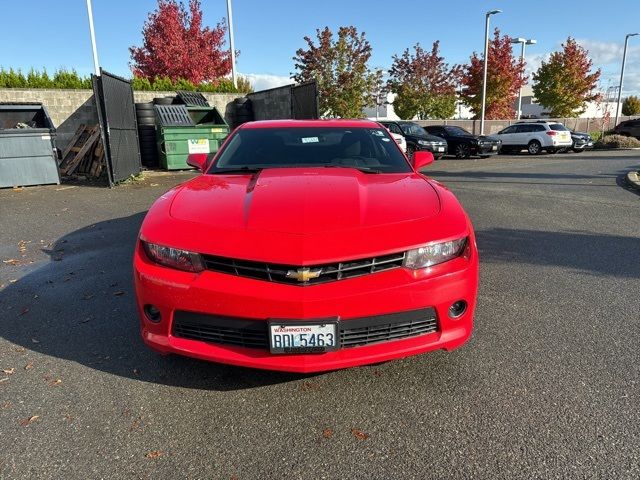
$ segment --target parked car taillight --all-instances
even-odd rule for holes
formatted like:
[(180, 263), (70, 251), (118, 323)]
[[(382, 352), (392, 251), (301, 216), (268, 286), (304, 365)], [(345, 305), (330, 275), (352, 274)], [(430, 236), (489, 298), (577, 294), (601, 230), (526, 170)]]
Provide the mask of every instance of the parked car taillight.
[(546, 131), (546, 134), (550, 136), (554, 136), (557, 135), (557, 132), (552, 130), (548, 131)]

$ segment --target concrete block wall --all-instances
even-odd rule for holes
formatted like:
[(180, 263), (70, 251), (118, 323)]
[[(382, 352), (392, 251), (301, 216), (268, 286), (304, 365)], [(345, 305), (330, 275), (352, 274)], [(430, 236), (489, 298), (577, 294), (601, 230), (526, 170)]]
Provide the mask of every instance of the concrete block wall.
[[(97, 112), (92, 90), (40, 89), (6, 89), (0, 88), (0, 102), (40, 102), (45, 106), (57, 130), (56, 144), (59, 149), (64, 149), (77, 129), (82, 124), (95, 126), (98, 122)], [(239, 94), (225, 93), (202, 93), (211, 105), (216, 107), (222, 113), (229, 124), (233, 125), (233, 100), (239, 97)], [(134, 102), (151, 102), (155, 97), (175, 96), (175, 92), (159, 92), (135, 91), (134, 96)]]

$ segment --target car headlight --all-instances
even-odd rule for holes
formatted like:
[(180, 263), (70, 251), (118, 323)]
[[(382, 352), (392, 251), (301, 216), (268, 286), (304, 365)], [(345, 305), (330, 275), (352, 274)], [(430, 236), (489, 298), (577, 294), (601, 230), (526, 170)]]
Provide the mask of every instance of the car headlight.
[(146, 242), (143, 241), (142, 244), (148, 257), (154, 262), (164, 266), (181, 270), (193, 272), (199, 272), (204, 270), (203, 263), (200, 254), (174, 248)]
[(424, 146), (432, 146), (433, 144), (433, 142), (424, 140), (418, 140), (418, 144)]
[(425, 268), (451, 260), (461, 255), (467, 243), (467, 237), (459, 239), (445, 242), (433, 243), (414, 249), (407, 251), (404, 260), (403, 266), (412, 269), (418, 269)]

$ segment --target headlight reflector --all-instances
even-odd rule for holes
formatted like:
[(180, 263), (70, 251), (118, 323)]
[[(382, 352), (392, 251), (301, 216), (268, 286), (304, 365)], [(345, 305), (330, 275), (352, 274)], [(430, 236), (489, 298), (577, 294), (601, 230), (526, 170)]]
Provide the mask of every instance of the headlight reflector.
[(436, 243), (432, 243), (406, 252), (403, 266), (411, 269), (418, 269), (425, 268), (448, 261), (461, 255), (466, 245), (467, 237), (459, 239), (445, 242)]
[(418, 140), (418, 144), (424, 146), (433, 146), (434, 142), (423, 140)]
[(154, 262), (164, 266), (181, 270), (193, 272), (199, 272), (205, 269), (200, 255), (192, 252), (146, 242), (142, 241), (143, 245), (148, 257)]

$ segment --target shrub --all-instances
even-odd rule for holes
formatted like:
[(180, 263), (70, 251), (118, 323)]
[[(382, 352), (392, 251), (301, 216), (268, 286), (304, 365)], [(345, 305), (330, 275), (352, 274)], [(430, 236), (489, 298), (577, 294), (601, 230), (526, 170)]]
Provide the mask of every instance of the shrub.
[(631, 116), (640, 114), (640, 98), (636, 96), (629, 96), (623, 101), (622, 106), (622, 114), (627, 116)]
[(603, 138), (595, 143), (594, 148), (601, 148), (599, 149), (608, 148), (640, 148), (640, 140), (636, 139), (636, 138), (619, 135), (608, 135)]
[[(81, 76), (74, 70), (58, 69), (51, 78), (46, 70), (39, 71), (31, 68), (26, 76), (19, 70), (0, 68), (0, 88), (31, 88), (36, 89), (41, 88), (64, 89), (92, 89), (92, 81), (90, 76), (85, 77)], [(132, 80), (132, 88), (137, 91), (172, 91), (179, 90), (198, 91), (214, 93), (247, 93), (253, 91), (250, 82), (244, 77), (238, 77), (238, 88), (234, 87), (232, 81), (228, 79), (219, 79), (214, 82), (209, 82), (196, 85), (185, 79), (180, 79), (173, 81), (168, 77), (157, 77), (152, 80), (135, 76)]]

